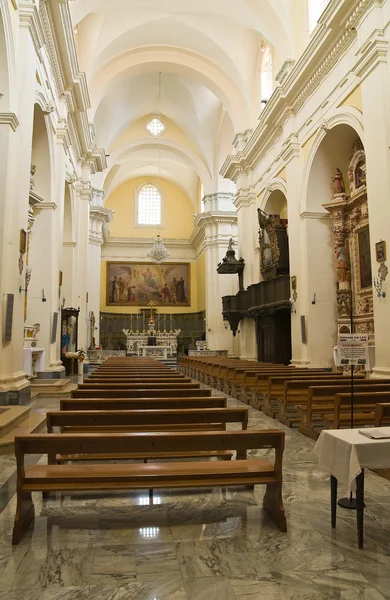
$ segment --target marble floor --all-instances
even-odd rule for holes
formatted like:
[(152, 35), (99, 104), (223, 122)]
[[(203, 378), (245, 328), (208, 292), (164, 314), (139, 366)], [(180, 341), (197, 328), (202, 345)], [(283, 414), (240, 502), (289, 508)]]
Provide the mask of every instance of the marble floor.
[[(156, 492), (151, 506), (147, 493), (58, 495), (43, 503), (40, 494), (35, 495), (36, 516), (35, 524), (16, 548), (10, 544), (15, 505), (15, 462), (13, 457), (0, 455), (0, 600), (293, 600), (379, 600), (390, 597), (390, 482), (370, 472), (366, 476), (365, 547), (362, 552), (357, 549), (355, 513), (339, 509), (337, 530), (331, 531), (328, 475), (317, 470), (313, 450), (314, 442), (295, 431), (286, 429), (286, 448), (284, 462), (284, 499), (289, 533), (281, 533), (260, 508), (264, 489), (228, 491), (225, 498), (219, 489), (197, 491)], [(254, 409), (250, 409), (250, 428), (284, 427)], [(33, 410), (41, 412), (59, 407), (56, 397), (33, 400)], [(230, 405), (241, 405), (238, 401), (229, 398)]]

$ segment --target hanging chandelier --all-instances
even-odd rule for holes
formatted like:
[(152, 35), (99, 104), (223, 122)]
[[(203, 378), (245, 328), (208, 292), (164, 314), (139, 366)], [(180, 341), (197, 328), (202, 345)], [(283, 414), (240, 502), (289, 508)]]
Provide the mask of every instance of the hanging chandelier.
[(147, 255), (147, 257), (152, 259), (157, 262), (161, 262), (170, 256), (170, 255), (167, 249), (164, 245), (163, 240), (159, 233), (155, 239), (154, 244), (151, 250)]

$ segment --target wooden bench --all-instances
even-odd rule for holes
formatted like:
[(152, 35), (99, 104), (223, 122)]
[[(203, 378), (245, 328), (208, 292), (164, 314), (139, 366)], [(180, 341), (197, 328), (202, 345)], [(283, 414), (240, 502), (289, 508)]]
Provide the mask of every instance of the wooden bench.
[[(316, 384), (308, 388), (306, 397), (301, 404), (297, 406), (300, 418), (299, 427), (299, 431), (305, 435), (313, 439), (317, 439), (320, 430), (319, 427), (322, 423), (322, 415), (333, 410), (336, 393), (349, 393), (351, 387), (349, 379), (347, 382), (344, 381), (340, 384), (329, 385), (325, 386)], [(367, 379), (362, 380), (355, 380), (354, 384), (356, 392), (378, 392), (390, 390), (390, 380)]]
[(374, 426), (377, 427), (389, 425), (390, 421), (390, 403), (385, 403), (380, 402), (375, 405), (374, 416)]
[[(219, 487), (266, 484), (266, 491), (263, 506), (282, 532), (287, 530), (282, 497), (282, 461), (284, 446), (284, 432), (276, 430), (261, 431), (213, 432), (188, 432), (93, 434), (33, 434), (15, 437), (15, 450), (17, 469), (17, 504), (13, 532), (12, 543), (17, 545), (36, 516), (31, 492), (77, 492), (95, 490), (116, 490), (174, 488)], [(25, 457), (32, 454), (45, 454), (52, 456), (71, 454), (114, 454), (137, 453), (141, 456), (148, 452), (188, 452), (194, 450), (200, 451), (217, 450), (235, 450), (239, 459), (230, 461), (211, 461), (132, 464), (130, 470), (127, 464), (57, 464), (25, 466)], [(273, 465), (268, 459), (244, 458), (248, 449), (275, 449), (275, 461)]]
[(227, 407), (227, 398), (219, 396), (210, 396), (206, 397), (186, 397), (182, 398), (178, 397), (174, 398), (169, 397), (163, 398), (134, 398), (130, 399), (124, 398), (84, 398), (60, 399), (60, 410), (136, 410), (159, 409), (202, 408), (222, 408)]
[(71, 392), (71, 396), (74, 398), (141, 398), (176, 397), (180, 397), (185, 398), (186, 396), (193, 397), (202, 397), (211, 396), (211, 389), (174, 389), (170, 388), (162, 389), (161, 388), (155, 389), (148, 388), (132, 389), (107, 389), (93, 388), (91, 389), (77, 389)]
[(296, 400), (304, 395), (309, 385), (313, 385), (317, 381), (323, 381), (325, 386), (330, 381), (337, 381), (342, 380), (343, 376), (328, 372), (321, 371), (312, 373), (307, 371), (303, 373), (273, 376), (268, 376), (268, 387), (262, 409), (265, 414), (274, 418), (278, 415), (278, 419), (280, 414), (284, 416), (284, 409), (285, 405), (292, 405), (295, 411)]
[[(374, 413), (375, 411), (375, 406), (378, 402), (385, 403), (390, 402), (390, 385), (387, 391), (380, 391), (372, 390), (368, 392), (354, 392), (354, 423), (359, 426), (368, 425), (374, 425), (375, 419)], [(341, 427), (350, 427), (351, 417), (350, 407), (351, 403), (351, 393), (336, 393), (334, 400), (334, 406), (333, 413), (322, 415), (325, 429), (338, 429)]]

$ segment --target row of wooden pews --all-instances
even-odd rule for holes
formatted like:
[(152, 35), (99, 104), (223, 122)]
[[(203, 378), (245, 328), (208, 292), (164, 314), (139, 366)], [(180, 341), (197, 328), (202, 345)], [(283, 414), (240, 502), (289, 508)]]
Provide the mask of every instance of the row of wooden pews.
[[(290, 427), (297, 426), (302, 433), (316, 440), (322, 428), (350, 427), (351, 381), (349, 376), (323, 369), (296, 368), (288, 366), (245, 361), (224, 357), (187, 357), (178, 365), (182, 372), (190, 374), (202, 372), (210, 374), (204, 380), (242, 401), (262, 410), (267, 415)], [(355, 406), (354, 419), (355, 425), (364, 426), (390, 422), (386, 411), (382, 408), (375, 409), (377, 403), (385, 404), (390, 401), (390, 379), (367, 379), (364, 374), (355, 374), (354, 382), (355, 386), (354, 401)], [(224, 382), (220, 379), (224, 377), (228, 379)]]
[[(282, 462), (284, 446), (284, 432), (277, 430), (248, 430), (248, 411), (247, 407), (229, 408), (225, 396), (211, 396), (211, 389), (202, 389), (199, 383), (191, 381), (191, 375), (173, 371), (157, 361), (145, 358), (114, 358), (106, 361), (73, 392), (71, 399), (61, 399), (60, 411), (47, 413), (47, 434), (34, 434), (15, 438), (15, 448), (17, 467), (17, 506), (13, 534), (13, 543), (17, 544), (34, 518), (32, 492), (41, 491), (45, 497), (51, 492), (81, 492), (87, 490), (115, 490), (148, 489), (151, 495), (156, 488), (252, 486), (265, 483), (266, 489), (263, 506), (277, 524), (281, 531), (287, 531), (282, 498)], [(275, 456), (274, 464), (266, 458), (247, 458), (247, 450), (273, 448)], [(47, 465), (25, 465), (25, 458), (32, 454), (47, 454)], [(229, 423), (239, 424), (241, 429), (232, 431), (226, 429)]]

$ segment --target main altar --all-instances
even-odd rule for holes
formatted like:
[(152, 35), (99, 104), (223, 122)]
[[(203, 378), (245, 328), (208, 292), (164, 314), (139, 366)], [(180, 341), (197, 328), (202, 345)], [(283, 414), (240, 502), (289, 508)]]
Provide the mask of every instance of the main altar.
[(147, 326), (144, 319), (144, 327), (143, 331), (134, 331), (132, 328), (128, 329), (121, 329), (126, 337), (126, 344), (127, 354), (136, 354), (139, 356), (146, 356), (165, 359), (169, 356), (173, 356), (177, 354), (177, 339), (182, 330), (178, 329), (172, 330), (172, 316), (171, 319), (171, 327), (170, 331), (166, 331), (166, 318), (163, 323), (164, 327), (162, 331), (156, 328), (156, 323), (153, 312), (153, 303), (150, 303), (150, 317)]

